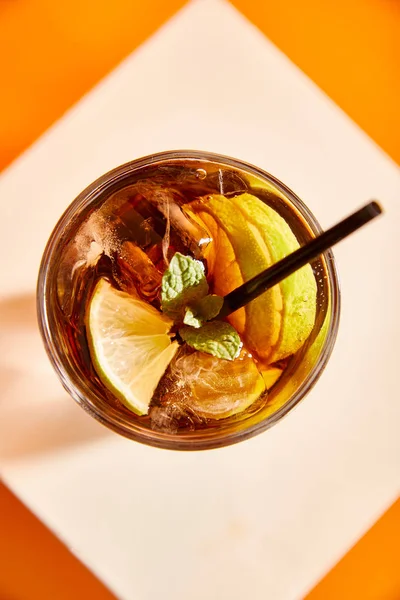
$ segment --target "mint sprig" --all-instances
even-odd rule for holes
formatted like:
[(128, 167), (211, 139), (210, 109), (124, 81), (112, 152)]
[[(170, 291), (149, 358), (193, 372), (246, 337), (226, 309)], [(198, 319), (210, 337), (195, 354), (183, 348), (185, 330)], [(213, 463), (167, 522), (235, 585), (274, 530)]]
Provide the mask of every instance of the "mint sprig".
[(205, 324), (199, 328), (187, 327), (182, 327), (179, 331), (180, 336), (184, 341), (197, 350), (214, 355), (216, 357), (228, 360), (233, 360), (239, 356), (243, 344), (237, 332), (229, 323), (221, 321), (213, 321)]
[(180, 328), (179, 333), (183, 341), (195, 349), (228, 360), (233, 360), (239, 356), (242, 346), (241, 340), (236, 330), (227, 322), (215, 320), (211, 320), (218, 316), (223, 304), (223, 298), (213, 294), (208, 295), (208, 287), (203, 263), (190, 257), (177, 252), (172, 258), (168, 268), (163, 275), (161, 290), (161, 307), (163, 312), (173, 319), (179, 324), (183, 322), (186, 326)]
[(186, 307), (185, 311), (185, 315), (183, 320), (184, 324), (197, 328), (201, 327), (205, 322), (211, 320), (219, 314), (223, 304), (223, 297), (216, 295), (206, 295), (193, 306)]
[(205, 275), (205, 271), (203, 263), (189, 256), (185, 256), (178, 252), (176, 252), (171, 260), (168, 268), (165, 272), (162, 279), (161, 294), (161, 307), (163, 312), (175, 320), (183, 319), (185, 307), (194, 303), (208, 294), (208, 286)]

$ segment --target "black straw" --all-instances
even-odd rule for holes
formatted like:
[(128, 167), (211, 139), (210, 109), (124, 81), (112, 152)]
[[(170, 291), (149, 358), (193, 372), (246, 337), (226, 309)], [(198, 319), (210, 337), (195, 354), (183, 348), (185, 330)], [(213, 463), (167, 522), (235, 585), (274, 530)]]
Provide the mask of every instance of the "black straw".
[(225, 296), (223, 305), (217, 318), (223, 318), (242, 307), (320, 255), (334, 245), (382, 213), (382, 209), (378, 202), (373, 201), (368, 204), (298, 249)]

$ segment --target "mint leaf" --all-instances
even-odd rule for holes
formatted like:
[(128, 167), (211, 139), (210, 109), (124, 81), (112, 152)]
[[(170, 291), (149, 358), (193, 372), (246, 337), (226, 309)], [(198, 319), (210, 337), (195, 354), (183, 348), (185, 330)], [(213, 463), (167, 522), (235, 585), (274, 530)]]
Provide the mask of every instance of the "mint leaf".
[(218, 315), (223, 305), (223, 298), (217, 295), (207, 295), (200, 300), (193, 306), (186, 307), (185, 315), (183, 322), (187, 325), (197, 328), (201, 327), (205, 322), (212, 319)]
[(196, 314), (205, 321), (209, 321), (218, 315), (222, 307), (224, 300), (222, 297), (214, 294), (205, 296), (198, 302), (195, 305)]
[(164, 313), (174, 319), (183, 318), (184, 307), (197, 301), (207, 294), (208, 290), (208, 285), (206, 280), (204, 267), (203, 263), (189, 256), (185, 256), (178, 252), (176, 252), (171, 260), (168, 268), (165, 272), (162, 279), (161, 296), (161, 307)]
[(199, 328), (203, 325), (204, 321), (201, 317), (197, 316), (197, 312), (195, 308), (187, 307), (186, 307), (184, 316), (183, 321), (184, 324), (195, 328)]
[(228, 323), (221, 321), (215, 321), (207, 323), (199, 328), (187, 327), (182, 327), (179, 331), (181, 338), (189, 345), (197, 350), (214, 355), (216, 357), (228, 360), (233, 360), (239, 356), (242, 346), (241, 340), (235, 329)]

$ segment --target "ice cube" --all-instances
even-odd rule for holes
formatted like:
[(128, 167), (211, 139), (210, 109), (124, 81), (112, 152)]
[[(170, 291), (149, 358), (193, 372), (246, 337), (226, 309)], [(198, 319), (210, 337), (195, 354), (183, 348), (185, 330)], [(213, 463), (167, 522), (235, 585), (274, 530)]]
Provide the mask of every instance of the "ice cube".
[(198, 416), (198, 415), (182, 402), (177, 403), (171, 402), (161, 405), (155, 405), (150, 410), (150, 417), (151, 427), (153, 430), (171, 433), (177, 433), (178, 431), (183, 429), (191, 431), (195, 430), (198, 425), (205, 423), (205, 420)]
[(206, 229), (183, 212), (181, 206), (186, 200), (177, 191), (155, 184), (148, 182), (143, 182), (136, 185), (135, 189), (150, 202), (157, 207), (158, 211), (163, 215), (166, 220), (166, 226), (162, 244), (164, 257), (168, 265), (168, 259), (170, 246), (173, 241), (171, 236), (172, 230), (179, 236), (184, 246), (188, 248), (195, 257), (199, 257), (211, 240)]
[(80, 227), (75, 238), (74, 243), (80, 257), (85, 260), (87, 264), (93, 264), (93, 260), (98, 259), (102, 253), (110, 257), (119, 247), (119, 238), (114, 224), (112, 220), (111, 215), (107, 214), (106, 207), (101, 209), (94, 211)]
[(110, 215), (110, 207), (105, 205), (101, 209), (95, 210), (84, 220), (70, 240), (62, 249), (62, 257), (57, 278), (57, 292), (61, 308), (67, 317), (71, 317), (82, 286), (87, 278), (89, 270), (94, 267), (103, 255), (110, 257), (119, 249), (120, 242)]
[(239, 358), (233, 361), (224, 360), (205, 353), (188, 351), (187, 346), (183, 345), (171, 363), (159, 389), (161, 405), (179, 406), (184, 410), (189, 411), (199, 419), (222, 419), (243, 412), (266, 392), (266, 387), (263, 379), (253, 359), (244, 349)]
[(134, 242), (126, 241), (122, 245), (116, 259), (116, 271), (114, 275), (123, 290), (129, 293), (137, 293), (144, 299), (150, 302), (154, 301), (157, 297), (161, 286), (162, 275), (144, 251), (138, 246)]

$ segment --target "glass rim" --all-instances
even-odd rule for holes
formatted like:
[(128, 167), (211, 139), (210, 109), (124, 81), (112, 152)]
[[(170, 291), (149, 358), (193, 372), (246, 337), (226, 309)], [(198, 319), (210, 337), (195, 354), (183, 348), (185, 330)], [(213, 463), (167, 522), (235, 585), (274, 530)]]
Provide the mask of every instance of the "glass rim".
[(140, 168), (164, 161), (188, 160), (218, 163), (241, 170), (245, 170), (252, 174), (270, 182), (282, 192), (299, 212), (315, 236), (323, 231), (314, 215), (297, 195), (277, 178), (265, 171), (249, 163), (231, 157), (209, 152), (194, 150), (172, 150), (153, 154), (130, 161), (111, 170), (101, 176), (84, 189), (66, 209), (54, 228), (46, 245), (40, 265), (37, 287), (37, 311), (39, 327), (49, 359), (58, 375), (65, 390), (84, 410), (104, 425), (127, 438), (156, 447), (174, 450), (203, 450), (227, 446), (252, 437), (266, 430), (283, 418), (302, 400), (319, 378), (327, 364), (336, 340), (340, 316), (340, 286), (333, 251), (329, 250), (323, 254), (329, 282), (331, 309), (327, 335), (316, 363), (288, 401), (273, 413), (248, 427), (245, 426), (246, 419), (240, 422), (232, 423), (232, 431), (225, 429), (207, 429), (175, 434), (157, 431), (142, 427), (135, 422), (127, 422), (126, 416), (110, 405), (105, 413), (86, 395), (91, 392), (89, 384), (86, 391), (78, 388), (63, 358), (63, 354), (52, 333), (51, 320), (51, 274), (52, 260), (65, 230), (75, 214), (80, 210), (106, 194), (108, 189), (116, 182), (124, 179)]

